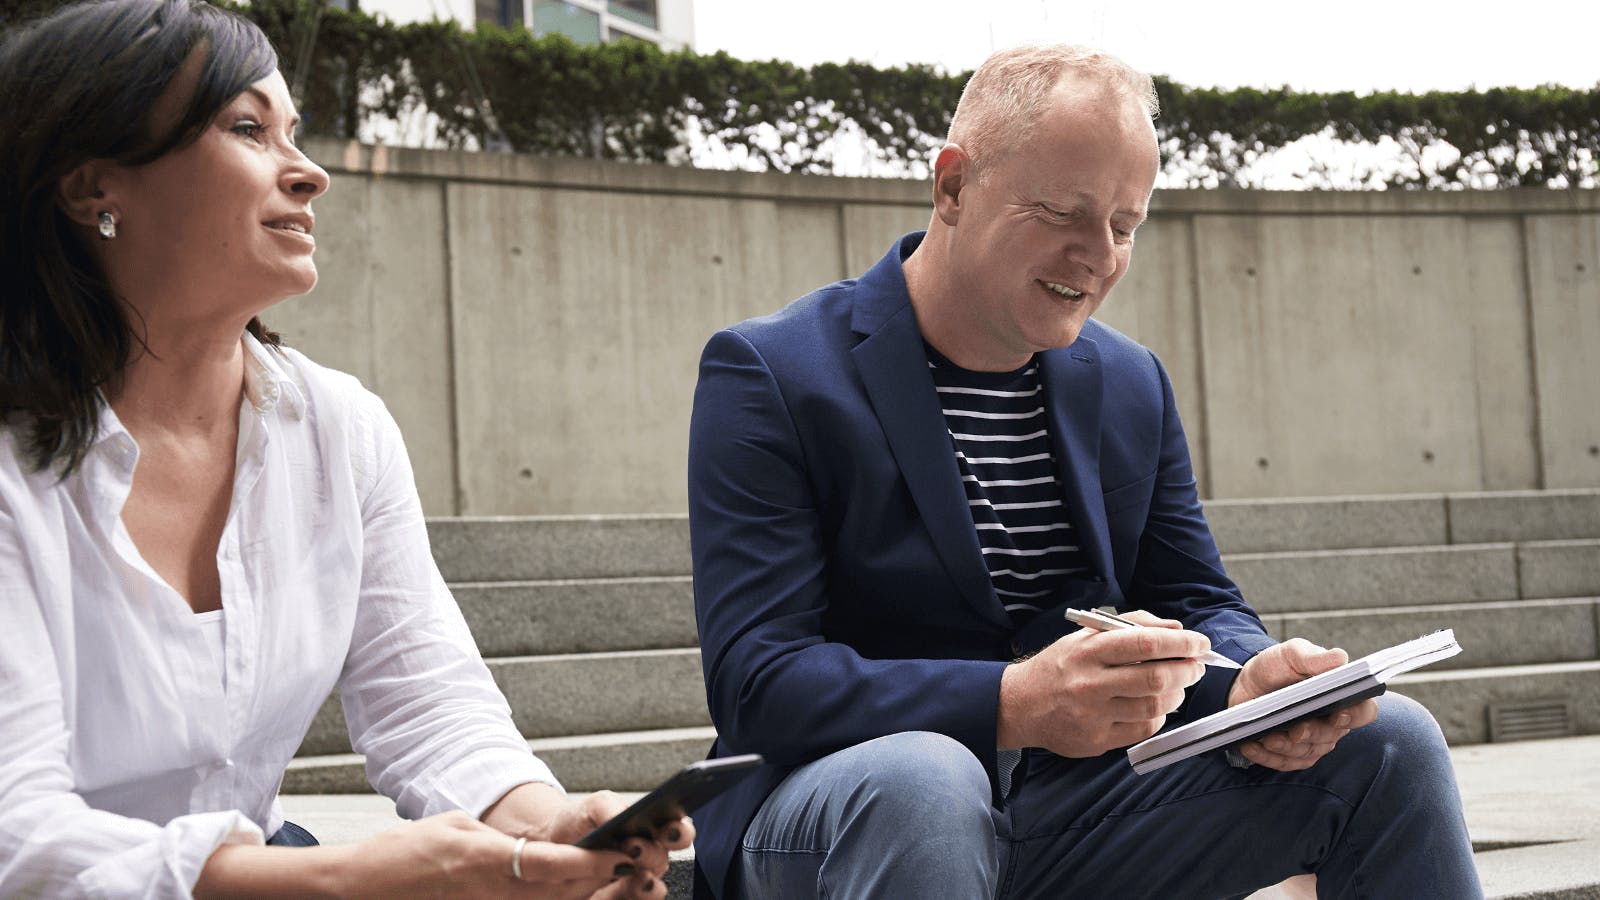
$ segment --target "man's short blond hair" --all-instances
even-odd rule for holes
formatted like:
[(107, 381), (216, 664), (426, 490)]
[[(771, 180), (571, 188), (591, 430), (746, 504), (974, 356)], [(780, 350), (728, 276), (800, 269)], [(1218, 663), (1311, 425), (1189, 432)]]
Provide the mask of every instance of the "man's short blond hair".
[(1010, 147), (1025, 141), (1038, 121), (1053, 90), (1068, 75), (1086, 76), (1140, 104), (1148, 115), (1154, 119), (1160, 107), (1152, 78), (1111, 55), (1078, 44), (1023, 45), (994, 53), (983, 62), (966, 84), (951, 122), (947, 142), (959, 145), (973, 161), (977, 176), (981, 181), (989, 164)]

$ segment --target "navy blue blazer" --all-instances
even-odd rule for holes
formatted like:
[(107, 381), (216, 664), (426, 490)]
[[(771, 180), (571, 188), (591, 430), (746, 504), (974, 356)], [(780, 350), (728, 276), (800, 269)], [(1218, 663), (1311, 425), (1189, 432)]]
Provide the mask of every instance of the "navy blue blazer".
[[(979, 545), (901, 267), (923, 235), (907, 234), (865, 275), (820, 289), (771, 314), (714, 334), (702, 355), (690, 432), (688, 483), (695, 602), (710, 713), (719, 735), (711, 755), (763, 753), (769, 764), (696, 814), (698, 864), (706, 886), (725, 896), (726, 878), (745, 827), (768, 793), (797, 765), (886, 734), (917, 730), (945, 733), (966, 745), (993, 773), (999, 681), (1006, 662), (1043, 647), (1071, 629), (1058, 609), (1101, 605), (1145, 609), (1207, 634), (1217, 651), (1241, 661), (1273, 643), (1225, 573), (1201, 510), (1187, 447), (1166, 373), (1151, 351), (1092, 319), (1072, 346), (1039, 354), (1053, 446), (1066, 504), (1093, 575), (1071, 582), (1023, 631), (1015, 631), (994, 591)], [(1190, 690), (1183, 716), (1221, 709), (1233, 673), (1213, 670)]]

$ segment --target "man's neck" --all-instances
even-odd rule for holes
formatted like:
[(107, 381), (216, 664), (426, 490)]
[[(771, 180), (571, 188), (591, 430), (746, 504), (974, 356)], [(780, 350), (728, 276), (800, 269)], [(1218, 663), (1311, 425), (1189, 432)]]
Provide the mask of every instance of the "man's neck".
[(1009, 372), (1025, 366), (1033, 354), (1025, 350), (1008, 352), (985, 340), (988, 334), (985, 324), (958, 290), (953, 290), (941, 249), (936, 242), (936, 229), (931, 229), (923, 241), (903, 263), (903, 272), (911, 302), (923, 338), (948, 360), (961, 368), (976, 372)]

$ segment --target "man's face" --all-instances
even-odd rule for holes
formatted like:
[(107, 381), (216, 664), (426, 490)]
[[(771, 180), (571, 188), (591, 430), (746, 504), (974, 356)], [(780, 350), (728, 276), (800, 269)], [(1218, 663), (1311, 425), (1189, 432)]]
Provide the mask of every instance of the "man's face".
[(968, 311), (972, 352), (987, 368), (1000, 369), (1021, 365), (1032, 352), (1069, 345), (1129, 267), (1135, 228), (1144, 220), (1160, 159), (1149, 119), (1135, 101), (1085, 82), (1069, 80), (1058, 86), (1032, 136), (994, 158), (977, 162), (988, 167), (981, 184), (969, 178), (962, 190), (959, 218), (954, 229), (951, 272)]

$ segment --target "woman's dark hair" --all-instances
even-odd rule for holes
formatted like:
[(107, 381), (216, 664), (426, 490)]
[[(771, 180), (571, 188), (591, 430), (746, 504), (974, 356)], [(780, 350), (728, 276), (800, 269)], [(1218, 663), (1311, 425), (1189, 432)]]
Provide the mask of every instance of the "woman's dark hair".
[[(78, 466), (95, 440), (103, 400), (98, 390), (122, 371), (142, 339), (133, 332), (122, 307), (83, 243), (83, 231), (57, 205), (60, 180), (86, 162), (100, 158), (138, 166), (195, 141), (229, 101), (277, 68), (277, 57), (264, 34), (247, 20), (198, 0), (87, 0), (28, 24), (12, 27), (0, 39), (0, 422), (25, 427), (27, 457), (38, 470), (60, 462), (63, 477)], [(205, 60), (193, 91), (174, 123), (158, 130), (149, 113), (182, 66), (198, 50)], [(252, 318), (249, 331), (274, 346), (277, 337)]]

